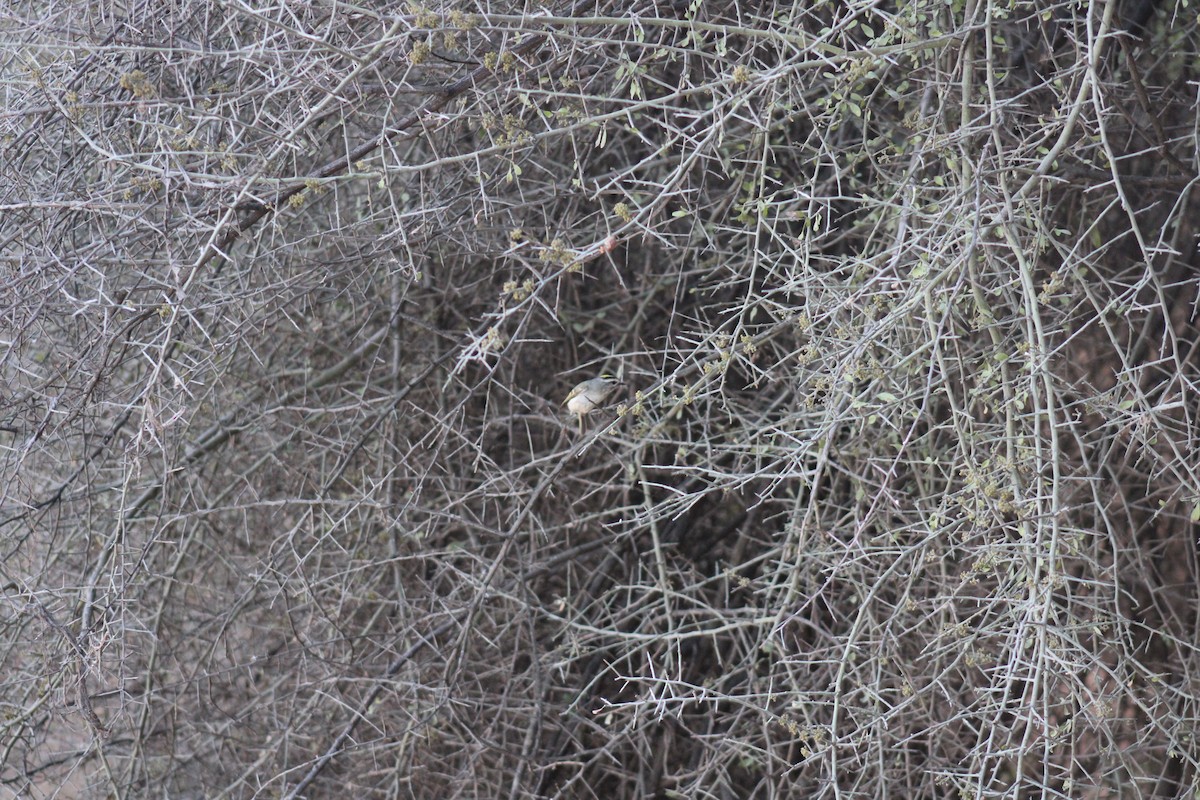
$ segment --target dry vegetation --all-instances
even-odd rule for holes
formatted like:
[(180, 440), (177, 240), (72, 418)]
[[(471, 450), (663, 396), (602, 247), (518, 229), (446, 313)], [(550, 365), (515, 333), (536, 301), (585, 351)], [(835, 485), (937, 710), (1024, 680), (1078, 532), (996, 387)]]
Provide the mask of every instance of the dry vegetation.
[[(0, 10), (0, 586), (0, 797), (343, 798), (1164, 798), (1199, 792), (1200, 657), (1196, 543), (1200, 516), (1196, 220), (1198, 35), (1193, 6), (1168, 0), (1139, 28), (1137, 4), (957, 0), (506, 3), (502, 0), (414, 3), (14, 0)], [(559, 404), (574, 382), (607, 370), (629, 388), (580, 435)]]

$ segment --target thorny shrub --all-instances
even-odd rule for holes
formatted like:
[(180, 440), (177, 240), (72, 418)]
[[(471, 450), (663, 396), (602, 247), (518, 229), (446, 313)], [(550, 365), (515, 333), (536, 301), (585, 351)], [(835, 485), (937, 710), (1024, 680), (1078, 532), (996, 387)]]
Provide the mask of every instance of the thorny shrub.
[[(969, 0), (502, 3), (10, 2), (0, 16), (0, 240), (2, 247), (0, 782), (15, 796), (141, 797), (1171, 797), (1197, 792), (1197, 411), (1197, 29), (1187, 3), (1024, 3)], [(577, 423), (560, 406), (571, 385), (604, 371), (625, 383), (617, 402)]]

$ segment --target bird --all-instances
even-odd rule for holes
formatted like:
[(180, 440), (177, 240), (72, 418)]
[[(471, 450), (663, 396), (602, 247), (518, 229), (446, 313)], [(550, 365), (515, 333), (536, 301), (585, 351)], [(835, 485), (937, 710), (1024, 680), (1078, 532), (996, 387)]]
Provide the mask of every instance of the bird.
[(578, 416), (581, 436), (584, 431), (584, 417), (608, 403), (619, 388), (623, 386), (622, 382), (609, 375), (606, 374), (580, 382), (570, 391), (563, 403), (569, 411)]

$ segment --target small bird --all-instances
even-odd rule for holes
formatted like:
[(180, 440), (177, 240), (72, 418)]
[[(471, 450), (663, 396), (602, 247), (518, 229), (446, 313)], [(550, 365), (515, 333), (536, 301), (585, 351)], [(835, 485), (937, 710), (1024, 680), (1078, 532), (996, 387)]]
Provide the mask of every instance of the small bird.
[(584, 433), (584, 417), (605, 405), (623, 385), (620, 381), (609, 375), (601, 376), (584, 381), (575, 386), (569, 393), (564, 402), (567, 410), (576, 415), (579, 419), (580, 435)]

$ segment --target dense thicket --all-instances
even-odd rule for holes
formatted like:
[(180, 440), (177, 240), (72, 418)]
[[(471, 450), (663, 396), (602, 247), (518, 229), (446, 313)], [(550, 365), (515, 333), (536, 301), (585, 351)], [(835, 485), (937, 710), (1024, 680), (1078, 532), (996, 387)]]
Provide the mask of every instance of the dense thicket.
[[(1192, 797), (1197, 791), (1200, 666), (1196, 541), (1200, 516), (1196, 185), (1200, 36), (1188, 4), (950, 0), (458, 2), (13, 2), (0, 12), (0, 586), (0, 785), (18, 797), (692, 798)], [(560, 406), (572, 384), (603, 371), (625, 381), (619, 402), (578, 424)]]

